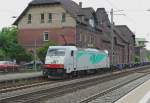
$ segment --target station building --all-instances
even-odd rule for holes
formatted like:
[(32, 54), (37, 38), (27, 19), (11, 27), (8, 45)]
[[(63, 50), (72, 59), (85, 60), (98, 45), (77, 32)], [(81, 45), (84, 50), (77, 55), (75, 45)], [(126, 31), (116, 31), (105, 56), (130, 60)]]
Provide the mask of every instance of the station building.
[[(111, 46), (111, 42), (112, 38), (111, 33), (111, 24), (105, 9), (103, 8), (99, 8), (95, 11), (92, 7), (83, 8), (81, 2), (78, 4), (71, 0), (32, 0), (14, 23), (14, 25), (17, 25), (19, 30), (18, 31), (18, 40), (21, 45), (28, 50), (34, 48), (35, 42), (37, 47), (41, 47), (47, 42), (53, 40), (51, 41), (55, 41), (60, 45), (74, 45), (78, 47), (85, 48), (95, 48), (104, 50), (104, 49), (109, 51), (110, 57), (112, 57)], [(134, 34), (127, 26), (123, 25), (115, 26), (114, 24), (113, 34), (114, 32), (114, 54), (113, 52), (114, 58), (114, 62), (115, 64), (124, 63), (129, 63), (133, 62), (134, 54), (135, 36)]]
[(146, 44), (148, 41), (147, 42), (145, 38), (137, 38), (135, 39), (136, 43), (135, 50), (135, 55), (137, 56), (136, 59), (137, 57), (137, 62), (148, 62), (148, 57), (147, 56), (148, 52), (146, 48), (145, 49), (146, 45)]

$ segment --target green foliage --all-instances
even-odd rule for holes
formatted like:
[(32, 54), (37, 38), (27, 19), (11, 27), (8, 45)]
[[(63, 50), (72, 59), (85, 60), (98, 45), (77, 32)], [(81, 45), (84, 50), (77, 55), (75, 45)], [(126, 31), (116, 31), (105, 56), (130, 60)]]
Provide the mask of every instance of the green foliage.
[(2, 60), (2, 58), (5, 58), (5, 54), (4, 56), (5, 52), (1, 49), (0, 50), (0, 60)]
[(148, 61), (150, 61), (150, 49), (147, 54)]
[(47, 43), (42, 47), (37, 49), (37, 54), (40, 60), (43, 62), (45, 61), (45, 57), (48, 49), (50, 45), (51, 46), (56, 46), (58, 44), (55, 42), (51, 41)]
[(31, 54), (28, 54), (23, 47), (20, 46), (17, 41), (17, 28), (15, 27), (9, 27), (7, 28), (3, 28), (0, 32), (0, 57), (1, 61), (3, 59), (7, 59), (16, 60), (17, 62), (24, 61), (30, 61), (32, 58)]
[(137, 54), (134, 58), (135, 63), (139, 63), (140, 61), (140, 56), (137, 56)]

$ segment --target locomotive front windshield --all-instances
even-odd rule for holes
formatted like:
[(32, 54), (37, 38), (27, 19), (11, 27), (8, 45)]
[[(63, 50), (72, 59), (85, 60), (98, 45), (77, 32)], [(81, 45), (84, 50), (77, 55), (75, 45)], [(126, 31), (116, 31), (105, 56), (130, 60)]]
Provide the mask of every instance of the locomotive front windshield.
[(65, 50), (63, 49), (50, 49), (47, 54), (49, 56), (65, 56)]

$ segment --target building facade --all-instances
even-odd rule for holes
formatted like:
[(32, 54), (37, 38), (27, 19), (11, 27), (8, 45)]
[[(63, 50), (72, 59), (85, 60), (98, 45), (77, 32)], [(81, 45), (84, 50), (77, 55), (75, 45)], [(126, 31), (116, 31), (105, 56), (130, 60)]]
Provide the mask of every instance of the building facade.
[[(74, 2), (70, 0), (42, 0), (44, 1), (38, 0), (32, 0), (27, 7), (14, 23), (14, 25), (17, 25), (19, 30), (18, 35), (18, 40), (20, 44), (28, 50), (33, 48), (36, 42), (36, 46), (39, 47), (43, 46), (43, 44), (49, 41), (55, 41), (60, 45), (75, 45), (82, 48), (91, 48), (104, 49), (109, 51), (110, 56), (110, 58), (112, 54), (111, 51), (111, 24), (109, 20), (108, 15), (105, 10), (104, 8), (99, 8), (95, 11), (92, 7), (87, 8), (83, 8), (81, 2), (79, 5)], [(134, 52), (133, 48), (134, 46), (134, 35), (129, 29), (127, 26), (114, 26), (114, 28), (113, 32), (115, 36), (113, 39), (114, 39), (114, 51), (115, 49), (114, 56), (114, 62), (115, 64), (124, 63), (128, 63), (133, 62), (133, 58)], [(127, 38), (132, 38), (129, 42)]]
[(144, 39), (146, 38), (136, 38), (135, 41), (136, 39), (135, 53), (135, 54), (137, 58), (137, 62), (148, 62), (148, 60), (147, 53), (148, 53), (145, 47), (147, 42), (149, 42)]

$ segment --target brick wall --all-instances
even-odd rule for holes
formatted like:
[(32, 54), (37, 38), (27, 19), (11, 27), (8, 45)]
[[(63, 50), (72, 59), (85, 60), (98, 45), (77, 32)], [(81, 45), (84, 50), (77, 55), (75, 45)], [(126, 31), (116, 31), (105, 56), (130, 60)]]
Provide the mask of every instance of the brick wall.
[(24, 47), (28, 49), (29, 48), (33, 48), (36, 40), (37, 47), (41, 47), (45, 42), (43, 38), (43, 32), (45, 32), (45, 31), (49, 33), (49, 38), (50, 42), (51, 40), (56, 42), (60, 45), (64, 45), (65, 43), (64, 39), (63, 39), (62, 35), (64, 35), (64, 37), (66, 40), (68, 44), (75, 44), (75, 32), (76, 34), (75, 30), (76, 32), (75, 28), (71, 27), (68, 27), (64, 28), (51, 28), (43, 29), (45, 28), (41, 29), (43, 28), (35, 29), (20, 29), (18, 33), (18, 40), (20, 44)]

